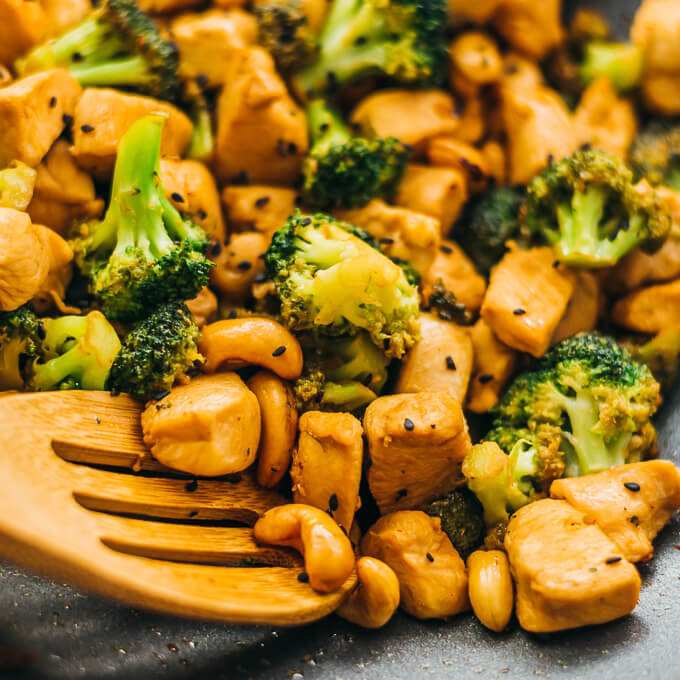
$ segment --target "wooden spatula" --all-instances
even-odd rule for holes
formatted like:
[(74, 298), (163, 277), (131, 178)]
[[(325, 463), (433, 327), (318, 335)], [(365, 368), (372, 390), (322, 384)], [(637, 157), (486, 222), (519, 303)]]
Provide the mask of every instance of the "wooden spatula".
[(70, 391), (35, 394), (9, 394), (0, 398), (0, 556), (48, 576), (133, 606), (179, 615), (233, 623), (292, 625), (313, 621), (333, 612), (356, 582), (354, 574), (337, 593), (319, 595), (297, 577), (303, 570), (302, 560), (296, 552), (256, 545), (250, 527), (262, 512), (286, 501), (275, 492), (260, 488), (246, 472), (237, 480), (196, 480), (173, 473), (150, 457), (141, 438), (139, 405), (124, 395), (113, 397), (107, 393)]

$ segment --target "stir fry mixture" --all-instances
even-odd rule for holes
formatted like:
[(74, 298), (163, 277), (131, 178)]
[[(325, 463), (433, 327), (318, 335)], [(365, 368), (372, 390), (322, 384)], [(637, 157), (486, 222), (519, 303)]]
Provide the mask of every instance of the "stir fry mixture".
[(300, 582), (320, 592), (334, 591), (356, 570), (359, 584), (337, 613), (365, 627), (380, 627), (400, 608), (415, 618), (446, 618), (471, 609), (488, 629), (502, 631), (513, 615), (527, 632), (548, 632), (607, 622), (634, 610), (642, 583), (635, 564), (653, 558), (652, 541), (680, 506), (680, 471), (659, 457), (653, 417), (678, 374), (680, 346), (680, 121), (680, 15), (678, 0), (644, 0), (633, 20), (628, 42), (616, 42), (602, 16), (582, 8), (564, 26), (560, 0), (213, 0), (212, 7), (190, 0), (106, 0), (93, 9), (88, 0), (1, 0), (0, 64), (0, 388), (4, 390), (109, 390), (141, 401), (143, 440), (160, 463), (193, 477), (253, 474), (262, 487), (277, 487), (289, 502), (266, 513), (253, 527), (258, 542), (296, 547), (305, 557)]

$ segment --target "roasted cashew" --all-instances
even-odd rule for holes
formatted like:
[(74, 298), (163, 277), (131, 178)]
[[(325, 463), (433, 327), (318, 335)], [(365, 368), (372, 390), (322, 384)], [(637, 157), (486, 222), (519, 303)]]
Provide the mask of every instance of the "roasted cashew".
[(256, 523), (254, 527), (255, 540), (262, 543), (291, 547), (299, 551), (304, 556), (305, 570), (311, 587), (320, 592), (331, 592), (339, 588), (351, 574), (355, 563), (354, 553), (350, 540), (331, 517), (318, 508), (301, 504), (289, 504), (276, 507), (266, 512)]
[(390, 620), (399, 605), (400, 597), (398, 578), (392, 568), (380, 560), (369, 557), (361, 557), (356, 564), (356, 568), (359, 585), (336, 611), (339, 616), (351, 622), (366, 628), (380, 628)]
[(497, 44), (493, 38), (481, 31), (468, 31), (456, 37), (449, 50), (451, 65), (451, 84), (455, 92), (466, 98), (476, 96), (481, 86), (496, 82), (501, 78), (503, 67), (502, 58)]
[(502, 632), (509, 622), (514, 606), (514, 588), (507, 557), (505, 552), (498, 550), (478, 550), (469, 555), (467, 562), (469, 598), (473, 611), (483, 625), (496, 632)]
[(200, 351), (206, 357), (205, 372), (210, 373), (244, 366), (249, 364), (260, 365), (270, 370), (284, 379), (295, 379), (301, 374), (303, 361), (302, 351), (298, 341), (293, 334), (276, 321), (261, 317), (248, 317), (218, 321), (202, 328), (202, 338), (199, 344)]
[(247, 384), (260, 403), (262, 423), (260, 445), (258, 456), (257, 481), (262, 486), (269, 488), (274, 487), (281, 479), (289, 467), (297, 431), (298, 414), (295, 406), (293, 393), (287, 382), (267, 371), (260, 371), (250, 378)]

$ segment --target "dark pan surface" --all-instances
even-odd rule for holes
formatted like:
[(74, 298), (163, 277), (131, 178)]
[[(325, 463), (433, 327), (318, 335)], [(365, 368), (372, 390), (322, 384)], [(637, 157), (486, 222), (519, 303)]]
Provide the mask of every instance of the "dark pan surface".
[[(605, 680), (680, 680), (680, 518), (673, 520), (656, 542), (656, 557), (650, 565), (642, 567), (643, 585), (640, 603), (633, 616), (608, 625), (549, 637), (529, 637), (514, 624), (502, 635), (490, 635), (470, 616), (462, 616), (449, 623), (420, 623), (400, 614), (385, 628), (377, 632), (363, 631), (335, 617), (301, 629), (240, 628), (199, 623), (145, 613), (89, 597), (67, 586), (46, 581), (5, 564), (0, 569), (0, 678), (140, 678), (215, 679), (278, 678), (343, 680), (376, 679), (455, 678), (460, 680), (491, 678), (522, 680), (533, 677)], [(680, 388), (667, 403), (660, 417), (660, 447), (664, 455), (680, 462)], [(623, 30), (630, 20), (637, 0), (613, 0), (591, 4), (610, 7), (612, 16)]]

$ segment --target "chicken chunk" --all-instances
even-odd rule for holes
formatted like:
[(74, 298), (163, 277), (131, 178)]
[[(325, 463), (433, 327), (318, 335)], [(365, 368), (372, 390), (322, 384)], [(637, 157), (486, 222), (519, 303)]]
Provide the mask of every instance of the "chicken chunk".
[(327, 512), (348, 532), (351, 527), (355, 512), (360, 507), (359, 488), (362, 472), (363, 444), (361, 423), (350, 413), (329, 413), (310, 411), (301, 416), (299, 422), (299, 440), (297, 448), (293, 455), (291, 471), (294, 501), (317, 507)]
[(79, 166), (103, 180), (108, 179), (113, 170), (119, 141), (133, 122), (145, 115), (152, 113), (162, 113), (167, 114), (163, 131), (161, 153), (165, 156), (180, 156), (190, 141), (193, 127), (188, 117), (173, 105), (149, 97), (124, 93), (114, 89), (96, 88), (86, 88), (75, 110), (73, 126), (73, 143), (72, 152)]
[(430, 216), (401, 207), (391, 206), (380, 200), (376, 199), (359, 209), (335, 212), (335, 216), (368, 231), (380, 244), (383, 251), (390, 257), (408, 261), (423, 276), (429, 271), (437, 256), (440, 239), (440, 226), (438, 221)]
[(218, 190), (213, 176), (207, 167), (199, 161), (164, 158), (160, 162), (160, 170), (164, 191), (173, 204), (183, 215), (202, 227), (211, 239), (221, 243), (226, 239), (226, 230)]
[(395, 391), (399, 393), (440, 392), (448, 395), (460, 403), (464, 401), (467, 391), (473, 364), (473, 346), (467, 329), (450, 321), (443, 320), (433, 314), (422, 314), (420, 318), (420, 330), (421, 338), (408, 352), (402, 362)]
[(31, 0), (0, 0), (0, 63), (10, 65), (17, 58), (42, 41), (46, 35), (49, 27), (48, 18), (41, 3)]
[(523, 88), (503, 86), (502, 91), (502, 115), (508, 139), (510, 183), (526, 184), (546, 166), (551, 158), (557, 161), (570, 155), (579, 145), (571, 114), (558, 94), (549, 88), (541, 87), (530, 90)]
[(32, 299), (41, 288), (48, 274), (50, 263), (50, 255), (45, 241), (26, 213), (9, 208), (0, 207), (0, 310), (4, 311), (13, 310)]
[(642, 581), (635, 567), (622, 557), (618, 548), (597, 525), (588, 522), (585, 515), (562, 500), (543, 499), (522, 507), (511, 519), (505, 535), (505, 545), (517, 590), (516, 612), (520, 625), (529, 632), (546, 633), (607, 622), (629, 614), (636, 606)]
[(430, 163), (435, 166), (449, 167), (457, 170), (463, 174), (472, 193), (479, 193), (487, 187), (489, 172), (486, 160), (482, 152), (470, 144), (451, 137), (440, 137), (430, 140), (427, 150), (427, 156)]
[(482, 87), (490, 85), (499, 81), (502, 75), (503, 67), (503, 60), (498, 45), (492, 36), (480, 31), (470, 30), (455, 37), (453, 42), (449, 48), (449, 55), (451, 66), (450, 82), (453, 90), (462, 97), (466, 99), (477, 96)]
[(417, 508), (463, 484), (459, 465), (472, 446), (460, 402), (446, 394), (424, 392), (413, 394), (397, 394), (378, 398), (369, 405), (364, 415), (364, 424), (371, 464), (367, 476), (370, 490), (382, 514), (397, 510)]
[(393, 203), (411, 210), (429, 215), (439, 221), (442, 235), (448, 234), (457, 218), (459, 217), (468, 198), (468, 190), (465, 176), (460, 172), (452, 168), (432, 167), (410, 163), (398, 188)]
[(535, 357), (541, 357), (549, 347), (554, 334), (566, 310), (575, 288), (575, 274), (564, 266), (556, 266), (555, 255), (551, 247), (538, 247), (527, 250), (515, 249), (509, 251), (491, 272), (490, 280), (480, 314), (501, 342), (517, 350), (530, 353)]
[(393, 136), (412, 147), (417, 155), (424, 153), (428, 140), (434, 137), (453, 133), (458, 125), (459, 119), (456, 113), (456, 105), (452, 95), (440, 90), (382, 90), (363, 98), (351, 115), (351, 122), (359, 126), (364, 133), (370, 136), (388, 137)]
[(474, 413), (485, 413), (489, 410), (498, 402), (500, 394), (513, 375), (517, 364), (517, 352), (498, 340), (484, 319), (479, 319), (469, 332), (473, 347), (474, 359), (473, 371), (468, 391), (466, 408)]
[(513, 89), (524, 90), (530, 92), (538, 90), (545, 85), (545, 81), (543, 73), (539, 64), (532, 60), (516, 52), (511, 51), (504, 54), (504, 65), (503, 76), (501, 80), (501, 86), (505, 89)]
[(676, 0), (644, 0), (637, 12), (632, 23), (630, 35), (632, 42), (644, 52), (644, 71), (641, 86), (644, 101), (647, 107), (657, 113), (668, 116), (680, 114), (680, 6)]
[(569, 302), (564, 315), (555, 330), (551, 344), (555, 344), (581, 331), (591, 331), (596, 327), (603, 304), (603, 298), (601, 294), (599, 278), (591, 272), (580, 270), (575, 273), (575, 285), (573, 294)]
[(246, 301), (250, 293), (251, 286), (257, 276), (264, 273), (264, 261), (262, 256), (269, 246), (269, 238), (261, 233), (251, 232), (232, 235), (224, 246), (213, 248), (213, 254), (218, 251), (214, 256), (215, 266), (211, 272), (211, 284), (220, 293), (220, 297), (224, 303), (240, 306)]
[(427, 302), (434, 291), (434, 285), (443, 285), (445, 289), (453, 293), (458, 301), (465, 305), (468, 309), (477, 312), (481, 306), (486, 290), (486, 279), (478, 273), (473, 263), (455, 242), (448, 240), (443, 240), (433, 264), (423, 277), (422, 283), (423, 299)]
[(155, 458), (164, 465), (190, 474), (204, 476), (219, 476), (243, 471), (255, 460), (260, 436), (260, 408), (257, 399), (236, 373), (224, 372), (211, 375), (203, 375), (193, 379), (188, 384), (176, 386), (160, 401), (151, 402), (144, 411), (141, 418), (144, 441)]
[(47, 274), (40, 288), (31, 301), (37, 314), (45, 314), (54, 308), (63, 313), (73, 313), (77, 308), (67, 308), (63, 302), (66, 290), (71, 281), (73, 270), (72, 264), (74, 255), (70, 246), (58, 233), (45, 226), (33, 223), (39, 237), (42, 240), (49, 259), (49, 265)]
[(170, 34), (178, 48), (180, 57), (179, 72), (184, 79), (193, 79), (200, 76), (208, 87), (216, 87), (222, 84), (231, 67), (231, 63), (244, 48), (256, 44), (258, 30), (256, 21), (253, 15), (240, 9), (228, 10), (212, 9), (201, 13), (184, 13), (173, 19), (169, 26)]
[(565, 500), (592, 521), (596, 522), (600, 528), (616, 545), (621, 555), (630, 562), (647, 561), (653, 557), (652, 541), (673, 515), (680, 507), (680, 471), (670, 460), (652, 460), (619, 466), (596, 474), (579, 477), (554, 480), (550, 490), (551, 497)]
[(297, 205), (297, 192), (293, 189), (262, 185), (252, 185), (248, 186), (229, 186), (224, 189), (221, 196), (230, 230), (239, 232), (255, 230), (265, 234), (271, 234), (285, 224), (288, 217), (294, 213)]
[(469, 609), (467, 571), (463, 561), (446, 534), (442, 531), (440, 517), (431, 517), (420, 511), (401, 511), (386, 515), (378, 520), (368, 531), (361, 541), (361, 552), (363, 556), (370, 556), (382, 561), (392, 568), (398, 577), (400, 588), (400, 606), (405, 612), (419, 619), (439, 618), (446, 619)]
[(80, 85), (66, 70), (54, 69), (39, 72), (18, 80), (0, 89), (0, 167), (4, 167), (14, 160), (19, 160), (32, 167), (37, 166), (64, 129), (64, 120), (73, 115), (82, 92)]
[(262, 48), (250, 48), (240, 52), (228, 74), (217, 104), (216, 166), (219, 177), (226, 182), (237, 177), (247, 177), (251, 182), (278, 184), (290, 187), (296, 182), (302, 167), (302, 161), (308, 149), (308, 138), (306, 116), (291, 97), (276, 70), (271, 56)]
[(194, 298), (185, 303), (191, 313), (197, 325), (201, 328), (212, 320), (217, 310), (218, 304), (217, 298), (213, 292), (205, 285)]
[(65, 30), (81, 22), (92, 10), (92, 4), (87, 0), (40, 0), (40, 4), (44, 11), (46, 17), (47, 29), (47, 37), (55, 37), (61, 35)]
[(615, 303), (611, 312), (611, 319), (618, 325), (629, 330), (649, 334), (655, 334), (669, 326), (680, 325), (680, 277), (671, 282), (652, 286), (638, 290), (629, 294)]
[(457, 26), (469, 23), (479, 24), (483, 24), (490, 20), (494, 13), (503, 0), (479, 0), (473, 3), (468, 0), (447, 0), (447, 4), (449, 24)]

